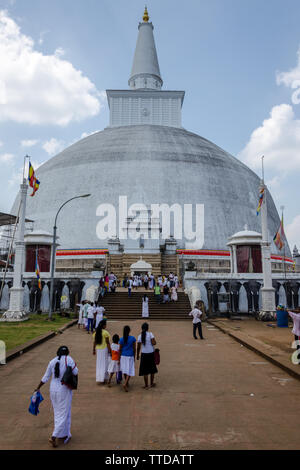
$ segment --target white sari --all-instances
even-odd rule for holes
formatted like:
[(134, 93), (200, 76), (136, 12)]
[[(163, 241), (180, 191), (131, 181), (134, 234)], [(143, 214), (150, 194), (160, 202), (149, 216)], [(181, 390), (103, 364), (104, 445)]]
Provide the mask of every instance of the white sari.
[(146, 297), (145, 301), (143, 297), (142, 308), (142, 317), (146, 317), (145, 318), (149, 317), (149, 310), (148, 297)]
[(51, 436), (58, 438), (66, 438), (64, 442), (67, 443), (71, 436), (71, 414), (72, 394), (72, 390), (60, 382), (65, 372), (67, 366), (72, 366), (74, 376), (78, 374), (78, 369), (73, 359), (69, 356), (62, 356), (60, 360), (59, 375), (58, 379), (55, 376), (55, 366), (58, 361), (58, 357), (54, 358), (49, 364), (42, 380), (45, 384), (50, 378), (52, 376), (50, 387), (50, 398), (52, 403), (54, 414), (54, 430)]

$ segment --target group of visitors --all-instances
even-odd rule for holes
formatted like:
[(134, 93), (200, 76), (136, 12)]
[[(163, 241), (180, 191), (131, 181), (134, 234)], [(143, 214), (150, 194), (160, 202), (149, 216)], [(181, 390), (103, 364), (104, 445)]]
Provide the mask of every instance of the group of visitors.
[(141, 357), (139, 372), (139, 376), (144, 376), (145, 388), (148, 388), (148, 376), (151, 376), (150, 387), (155, 387), (154, 376), (157, 372), (157, 368), (155, 363), (154, 348), (156, 341), (153, 334), (148, 331), (149, 327), (147, 323), (143, 323), (141, 333), (138, 337), (136, 349), (136, 338), (130, 334), (131, 328), (127, 325), (123, 328), (123, 335), (121, 338), (115, 333), (112, 338), (112, 343), (110, 343), (111, 335), (106, 329), (106, 320), (102, 320), (93, 336), (93, 354), (96, 355), (96, 382), (100, 384), (107, 384), (111, 387), (111, 381), (115, 373), (116, 375), (117, 383), (120, 383), (120, 371), (124, 377), (123, 389), (127, 392), (130, 378), (135, 376), (135, 357), (138, 361)]
[(79, 313), (78, 326), (79, 330), (81, 327), (86, 330), (88, 334), (93, 332), (98, 326), (100, 322), (104, 317), (105, 307), (101, 306), (100, 302), (92, 302), (84, 300), (79, 304), (76, 305), (79, 307)]
[(99, 293), (98, 300), (101, 300), (108, 293), (115, 293), (117, 288), (118, 280), (117, 276), (112, 272), (109, 274), (107, 273), (106, 275), (101, 277), (99, 281)]
[(175, 287), (177, 290), (179, 286), (179, 281), (178, 276), (171, 272), (168, 276), (162, 275), (158, 275), (157, 280), (151, 272), (149, 275), (147, 273), (143, 274), (135, 274), (129, 277), (125, 274), (122, 285), (124, 287), (130, 287), (136, 290), (140, 287), (144, 287), (146, 289), (153, 290), (157, 284), (162, 288), (166, 286), (170, 288)]
[[(111, 342), (111, 336), (106, 328), (107, 324), (105, 318), (100, 322), (93, 336), (93, 354), (96, 355), (96, 382), (100, 385), (112, 386), (112, 379), (115, 373), (119, 385), (125, 377), (122, 386), (125, 392), (129, 392), (129, 383), (131, 378), (135, 376), (135, 360), (140, 361), (139, 370), (139, 376), (143, 376), (144, 380), (144, 390), (155, 387), (154, 376), (158, 371), (156, 366), (154, 348), (156, 341), (152, 332), (149, 332), (149, 325), (145, 322), (141, 328), (141, 332), (137, 340), (134, 336), (130, 335), (130, 326), (126, 325), (123, 330), (123, 335), (120, 339), (118, 334), (114, 334)], [(52, 435), (49, 439), (49, 443), (54, 447), (58, 447), (58, 439), (63, 439), (66, 444), (71, 438), (71, 408), (73, 391), (62, 380), (68, 366), (74, 375), (78, 375), (78, 369), (74, 360), (69, 354), (69, 350), (67, 346), (62, 346), (58, 349), (56, 357), (49, 362), (47, 369), (41, 381), (35, 391), (38, 392), (43, 385), (51, 378), (50, 391), (50, 398), (52, 403), (54, 414), (54, 429)]]
[(156, 302), (160, 304), (172, 301), (176, 302), (178, 298), (177, 290), (179, 286), (179, 280), (177, 275), (175, 275), (171, 272), (168, 276), (163, 276), (161, 275), (156, 278), (151, 274), (149, 276), (146, 274), (142, 276), (138, 275), (133, 275), (135, 276), (129, 278), (125, 275), (123, 282), (123, 286), (128, 288), (128, 296), (131, 297), (133, 289), (137, 290), (139, 286), (144, 286), (145, 289), (153, 290)]

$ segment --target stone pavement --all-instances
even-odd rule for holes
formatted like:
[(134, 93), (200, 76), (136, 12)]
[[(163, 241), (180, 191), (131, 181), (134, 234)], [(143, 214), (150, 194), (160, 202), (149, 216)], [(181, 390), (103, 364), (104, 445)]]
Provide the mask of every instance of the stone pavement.
[[(299, 403), (300, 383), (275, 366), (264, 360), (209, 324), (203, 324), (205, 341), (194, 340), (192, 336), (192, 324), (188, 322), (150, 322), (150, 330), (155, 334), (161, 353), (161, 362), (157, 379), (157, 387), (146, 391), (142, 389), (143, 379), (137, 376), (132, 380), (129, 393), (125, 393), (121, 386), (115, 385), (110, 389), (95, 384), (95, 358), (92, 354), (92, 336), (74, 326), (68, 330), (0, 368), (0, 449), (48, 449), (48, 439), (53, 429), (53, 417), (49, 397), (49, 383), (41, 389), (44, 399), (40, 407), (40, 414), (36, 417), (29, 414), (28, 409), (31, 394), (43, 375), (49, 360), (55, 356), (57, 348), (63, 344), (69, 345), (72, 357), (77, 361), (79, 369), (79, 390), (74, 392), (72, 411), (72, 439), (69, 444), (52, 450), (54, 452), (64, 449), (144, 450), (245, 449), (300, 449), (299, 428)], [(107, 326), (111, 334), (122, 332), (123, 323), (110, 321)], [(131, 322), (132, 334), (138, 336), (142, 320)]]
[(277, 327), (276, 322), (265, 322), (257, 321), (253, 318), (242, 318), (242, 320), (222, 319), (209, 320), (209, 324), (214, 325), (222, 331), (228, 334), (242, 344), (261, 355), (299, 380), (300, 380), (300, 365), (292, 363), (292, 355), (297, 351), (293, 348), (294, 336), (292, 332), (293, 323), (289, 321), (289, 326), (285, 328)]

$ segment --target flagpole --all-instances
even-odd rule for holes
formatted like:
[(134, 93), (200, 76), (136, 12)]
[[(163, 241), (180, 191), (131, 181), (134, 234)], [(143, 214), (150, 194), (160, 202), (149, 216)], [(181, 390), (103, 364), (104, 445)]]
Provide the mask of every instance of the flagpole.
[(13, 246), (16, 230), (18, 223), (21, 206), (21, 202), (20, 200), (18, 212), (16, 217), (15, 222), (13, 233), (10, 245), (9, 246), (6, 263), (4, 272), (1, 283), (0, 294), (0, 299), (2, 298), (3, 288), (4, 290), (4, 285), (8, 268), (10, 256), (11, 256)]
[(275, 311), (275, 290), (272, 284), (271, 248), (269, 240), (268, 227), (267, 202), (267, 188), (264, 182), (264, 156), (262, 156), (262, 178), (260, 188), (260, 193), (263, 193), (263, 197), (261, 205), (261, 228), (262, 232), (261, 253), (262, 258), (263, 280), (263, 287), (261, 288), (262, 308), (259, 314), (259, 319), (274, 319)]
[[(283, 245), (283, 258), (282, 260), (283, 268), (282, 270), (284, 275), (284, 279), (286, 282), (286, 271), (285, 254), (285, 243), (282, 239)], [(281, 221), (282, 228), (284, 231), (283, 227), (284, 227), (283, 219), (283, 215), (285, 206), (281, 206), (280, 208), (282, 212), (282, 216)]]
[(17, 322), (26, 320), (29, 318), (25, 311), (23, 306), (24, 294), (24, 289), (22, 285), (23, 275), (23, 267), (25, 247), (24, 236), (25, 230), (26, 203), (28, 186), (25, 177), (25, 163), (28, 156), (26, 155), (24, 159), (23, 176), (22, 182), (20, 186), (20, 210), (17, 235), (15, 245), (15, 255), (13, 277), (13, 286), (10, 290), (10, 297), (9, 310), (4, 313), (0, 321)]
[(262, 182), (264, 186), (264, 156), (261, 157), (262, 161)]

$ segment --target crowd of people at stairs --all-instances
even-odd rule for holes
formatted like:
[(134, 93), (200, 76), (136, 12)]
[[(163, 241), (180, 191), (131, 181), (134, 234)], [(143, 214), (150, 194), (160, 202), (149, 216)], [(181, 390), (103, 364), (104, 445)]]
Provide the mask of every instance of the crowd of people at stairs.
[[(147, 290), (152, 290), (154, 295), (155, 301), (159, 304), (172, 302), (177, 302), (178, 298), (177, 290), (179, 286), (179, 281), (178, 276), (171, 272), (168, 276), (159, 275), (157, 279), (151, 274), (135, 275), (132, 277), (124, 276), (123, 282), (123, 286), (128, 288), (128, 296), (131, 297), (132, 293), (132, 289), (137, 290), (142, 286)], [(101, 304), (105, 295), (111, 293), (115, 293), (118, 279), (114, 273), (110, 273), (110, 275), (103, 276), (99, 282), (99, 288), (98, 301), (94, 302), (86, 300), (81, 301), (77, 306), (79, 307), (78, 329), (82, 327), (86, 330), (88, 334), (96, 330), (99, 324), (105, 318), (105, 309)], [(142, 298), (142, 318), (149, 318), (149, 296), (145, 293)]]
[(159, 276), (155, 277), (152, 273), (136, 274), (129, 276), (125, 274), (121, 283), (115, 274), (112, 272), (101, 277), (99, 283), (99, 298), (103, 298), (107, 293), (115, 293), (117, 288), (118, 287), (129, 288), (132, 290), (137, 290), (141, 287), (147, 290), (152, 290), (158, 285), (162, 291), (164, 287), (168, 287), (171, 293), (178, 290), (179, 284), (179, 280), (177, 275), (172, 272), (167, 276), (160, 274)]

